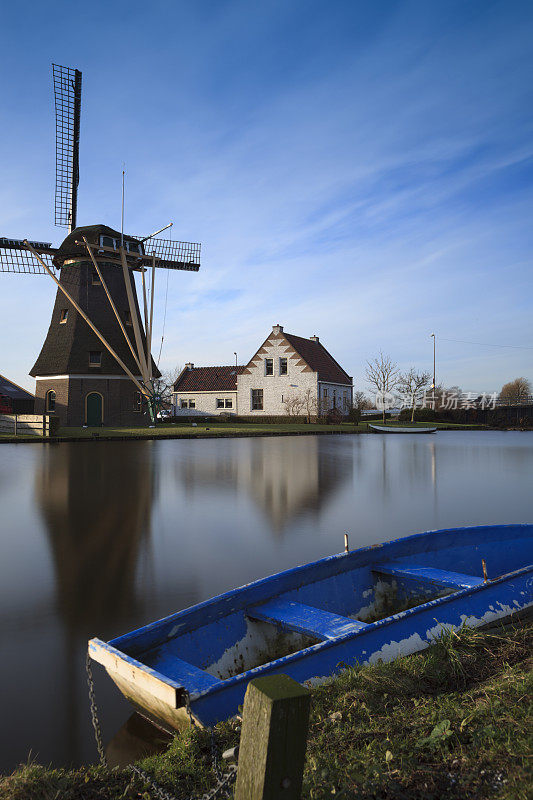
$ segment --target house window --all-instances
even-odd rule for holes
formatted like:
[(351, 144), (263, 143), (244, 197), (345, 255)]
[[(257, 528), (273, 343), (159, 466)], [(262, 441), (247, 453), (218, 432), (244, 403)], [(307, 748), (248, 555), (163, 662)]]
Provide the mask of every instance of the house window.
[(323, 392), (323, 396), (326, 397), (328, 397), (328, 389), (326, 388), (324, 388)]
[(216, 402), (216, 407), (219, 408), (224, 408), (224, 399), (217, 399)]
[(60, 314), (60, 324), (66, 324), (68, 317), (68, 309), (61, 309)]
[(252, 393), (251, 408), (253, 410), (263, 410), (263, 389), (252, 389)]
[(266, 358), (265, 361), (265, 375), (267, 376), (271, 376), (274, 374), (273, 365), (273, 359), (271, 358)]
[(232, 400), (230, 399), (225, 399), (225, 408), (232, 408)]
[(287, 369), (287, 358), (280, 358), (279, 361), (279, 374), (282, 375), (287, 375), (288, 370)]
[(134, 393), (133, 400), (133, 411), (136, 412), (141, 412), (142, 410), (142, 397), (141, 392), (138, 391)]
[(54, 412), (56, 403), (56, 392), (53, 390), (49, 390), (46, 394), (46, 412)]
[(195, 400), (189, 400), (189, 408), (192, 409), (190, 408), (194, 409), (195, 407)]
[(191, 408), (194, 409), (195, 407), (195, 400), (191, 400), (183, 399), (180, 402), (180, 407), (183, 409), (187, 408)]
[(102, 352), (100, 351), (89, 351), (89, 367), (101, 367)]
[(94, 286), (99, 286), (101, 285), (101, 281), (99, 276), (97, 272), (93, 269), (91, 272), (91, 284)]

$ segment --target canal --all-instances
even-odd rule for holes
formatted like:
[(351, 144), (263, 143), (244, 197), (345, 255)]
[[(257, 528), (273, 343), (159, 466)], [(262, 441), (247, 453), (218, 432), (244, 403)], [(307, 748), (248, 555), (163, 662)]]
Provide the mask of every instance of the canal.
[[(429, 529), (478, 524), (533, 522), (533, 432), (461, 432), (421, 436), (358, 435), (206, 440), (183, 440), (13, 445), (0, 445), (0, 708), (2, 723), (0, 771), (7, 772), (31, 756), (42, 764), (73, 765), (97, 760), (89, 716), (84, 662), (88, 637), (109, 638), (256, 578), (342, 550), (345, 530), (354, 548)], [(104, 740), (109, 741), (128, 718), (131, 710), (100, 667), (94, 667)]]

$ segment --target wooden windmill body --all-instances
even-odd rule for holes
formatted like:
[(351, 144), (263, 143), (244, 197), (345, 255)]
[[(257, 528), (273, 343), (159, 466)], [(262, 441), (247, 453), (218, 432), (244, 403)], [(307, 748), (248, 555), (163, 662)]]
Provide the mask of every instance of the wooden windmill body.
[[(30, 373), (36, 380), (36, 412), (56, 414), (62, 425), (134, 425), (146, 420), (147, 413), (153, 422), (160, 404), (154, 381), (160, 375), (151, 356), (155, 272), (159, 268), (198, 271), (200, 264), (200, 245), (157, 238), (126, 235), (102, 224), (76, 228), (76, 217), (81, 91), (81, 72), (54, 65), (54, 84), (56, 104), (57, 161), (56, 168), (56, 224), (69, 227), (70, 233), (57, 249), (48, 243), (0, 238), (0, 271), (48, 275), (58, 286), (49, 329), (39, 356)], [(143, 296), (141, 313), (136, 290), (134, 272), (140, 273)]]

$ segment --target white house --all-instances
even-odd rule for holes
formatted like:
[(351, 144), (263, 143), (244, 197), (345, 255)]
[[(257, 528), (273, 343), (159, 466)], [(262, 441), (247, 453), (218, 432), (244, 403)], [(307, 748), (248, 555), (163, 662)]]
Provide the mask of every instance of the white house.
[(270, 334), (245, 366), (197, 367), (188, 363), (174, 384), (174, 407), (177, 414), (211, 414), (230, 413), (242, 416), (281, 416), (291, 414), (316, 416), (319, 411), (335, 408), (346, 414), (352, 404), (353, 381), (315, 336), (308, 339), (284, 332), (282, 325), (274, 325)]

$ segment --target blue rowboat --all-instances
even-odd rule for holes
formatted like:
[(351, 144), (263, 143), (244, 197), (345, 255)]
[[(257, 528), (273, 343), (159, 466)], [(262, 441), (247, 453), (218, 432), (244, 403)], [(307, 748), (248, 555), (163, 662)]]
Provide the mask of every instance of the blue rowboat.
[(103, 666), (128, 700), (144, 715), (164, 727), (177, 729), (187, 723), (187, 705), (199, 724), (212, 725), (235, 714), (251, 678), (274, 673), (286, 673), (298, 681), (321, 680), (338, 672), (342, 666), (388, 660), (426, 648), (443, 629), (456, 629), (465, 624), (476, 627), (519, 613), (533, 605), (533, 524), (517, 524), (432, 531), (336, 555), (273, 575), (226, 593), (107, 642), (93, 638), (89, 643), (89, 655)]

